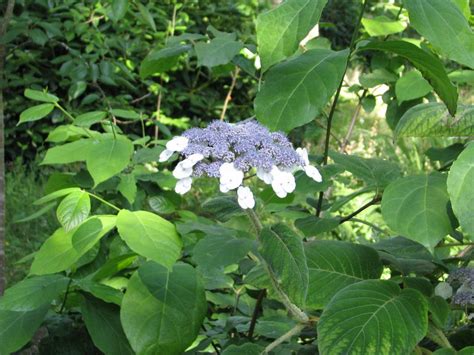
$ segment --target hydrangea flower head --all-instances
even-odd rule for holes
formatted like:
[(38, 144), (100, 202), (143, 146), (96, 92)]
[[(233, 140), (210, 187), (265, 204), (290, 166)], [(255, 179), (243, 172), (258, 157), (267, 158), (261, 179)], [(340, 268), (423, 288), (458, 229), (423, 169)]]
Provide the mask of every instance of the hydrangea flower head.
[(309, 164), (307, 149), (298, 148), (296, 151), (286, 136), (280, 132), (271, 132), (264, 126), (253, 120), (248, 120), (235, 124), (215, 120), (205, 128), (192, 128), (184, 132), (181, 136), (175, 137), (166, 144), (166, 149), (160, 154), (159, 162), (167, 161), (177, 151), (184, 159), (177, 164), (172, 174), (178, 181), (174, 190), (181, 195), (191, 190), (192, 178), (203, 176), (214, 178), (219, 178), (220, 191), (225, 193), (232, 190), (238, 189), (238, 201), (240, 206), (245, 209), (254, 207), (255, 203), (251, 189), (242, 185), (246, 174), (255, 171), (258, 178), (266, 184), (271, 185), (277, 196), (283, 198), (295, 190), (296, 185), (293, 173), (298, 170), (304, 170), (308, 176), (318, 182), (323, 180), (317, 168)]

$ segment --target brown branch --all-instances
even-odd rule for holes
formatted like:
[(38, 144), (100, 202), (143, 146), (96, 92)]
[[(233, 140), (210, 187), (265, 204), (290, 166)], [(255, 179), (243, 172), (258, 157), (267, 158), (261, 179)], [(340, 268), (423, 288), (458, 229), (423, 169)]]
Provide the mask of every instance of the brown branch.
[(232, 81), (225, 99), (223, 107), (220, 118), (221, 121), (224, 120), (225, 115), (229, 103), (232, 98), (232, 93), (235, 87), (238, 75), (240, 71), (240, 67), (236, 67), (235, 70), (232, 75)]
[[(4, 113), (3, 90), (0, 86), (0, 295), (2, 295), (6, 286), (6, 272), (5, 249), (4, 251), (5, 243), (5, 167), (4, 134), (5, 133), (4, 126)], [(3, 38), (6, 33), (8, 25), (13, 15), (15, 0), (8, 0), (4, 15), (0, 29), (0, 38)], [(0, 82), (4, 82), (5, 78), (4, 71), (5, 64), (6, 44), (0, 44)]]
[(379, 196), (375, 196), (372, 200), (367, 203), (352, 213), (345, 217), (342, 217), (339, 223), (340, 224), (344, 223), (350, 220), (371, 206), (376, 204), (380, 202), (381, 201), (381, 197)]
[(248, 336), (249, 340), (252, 340), (258, 315), (260, 314), (260, 310), (262, 302), (266, 294), (266, 290), (265, 289), (261, 290), (260, 290), (254, 309), (252, 316), (251, 322), (249, 327)]

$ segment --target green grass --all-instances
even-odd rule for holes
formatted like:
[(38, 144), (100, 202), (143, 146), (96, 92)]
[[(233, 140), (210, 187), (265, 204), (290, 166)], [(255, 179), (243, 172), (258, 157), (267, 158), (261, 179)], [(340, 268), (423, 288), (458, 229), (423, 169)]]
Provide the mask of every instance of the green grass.
[(5, 180), (6, 184), (6, 234), (5, 238), (6, 272), (7, 282), (10, 286), (22, 279), (28, 272), (31, 259), (18, 263), (23, 258), (38, 250), (45, 239), (51, 235), (58, 225), (54, 214), (54, 210), (50, 210), (45, 214), (36, 219), (21, 223), (16, 223), (16, 221), (31, 215), (39, 210), (38, 206), (33, 205), (33, 202), (43, 195), (43, 188), (47, 180), (47, 178), (45, 170), (37, 167), (37, 163), (31, 162), (27, 165), (23, 162), (19, 160), (14, 163), (7, 164)]

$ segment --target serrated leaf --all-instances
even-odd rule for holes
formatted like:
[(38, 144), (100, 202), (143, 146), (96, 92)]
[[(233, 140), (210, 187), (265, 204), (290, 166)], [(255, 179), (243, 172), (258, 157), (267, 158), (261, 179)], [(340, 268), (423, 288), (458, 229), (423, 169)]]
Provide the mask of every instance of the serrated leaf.
[(58, 220), (63, 227), (66, 232), (70, 231), (75, 227), (82, 223), (89, 215), (91, 207), (90, 202), (90, 198), (88, 193), (84, 191), (75, 191), (66, 196), (61, 202), (58, 207), (56, 213)]
[(418, 291), (411, 289), (400, 290), (397, 284), (391, 281), (373, 280), (365, 280), (347, 287), (338, 292), (324, 310), (318, 323), (318, 345), (321, 355), (354, 354), (410, 354), (417, 344), (426, 334), (428, 326), (428, 308), (425, 298)]
[(42, 104), (28, 108), (20, 114), (20, 119), (17, 125), (22, 124), (20, 123), (35, 121), (39, 120), (43, 118), (53, 111), (54, 107), (55, 107), (54, 104), (46, 103), (47, 104)]
[[(453, 164), (450, 170), (447, 182), (447, 186), (453, 210), (463, 229), (474, 240), (474, 220), (473, 216), (474, 196), (474, 144), (470, 143), (458, 157)], [(473, 118), (474, 116), (474, 108), (473, 110)]]
[(58, 97), (49, 93), (44, 92), (36, 90), (29, 89), (25, 89), (24, 96), (32, 100), (50, 103), (55, 103), (59, 101)]
[(439, 59), (430, 52), (420, 49), (416, 45), (403, 41), (374, 41), (365, 44), (359, 47), (359, 51), (374, 50), (388, 52), (396, 54), (408, 60), (421, 72), (423, 76), (430, 84), (448, 108), (451, 115), (456, 113), (458, 97), (457, 89), (450, 81), (443, 64)]
[(400, 104), (404, 102), (416, 99), (422, 97), (426, 95), (432, 91), (432, 87), (422, 76), (418, 71), (411, 71), (404, 74), (397, 82), (395, 88), (397, 99)]
[(393, 20), (385, 16), (377, 16), (373, 18), (362, 18), (362, 24), (365, 29), (370, 36), (386, 36), (404, 31), (406, 27), (406, 24), (399, 20)]
[(322, 11), (328, 0), (288, 0), (276, 8), (267, 12), (260, 14), (257, 18), (256, 26), (258, 49), (262, 64), (262, 70), (265, 71), (274, 64), (294, 54), (297, 49), (300, 42), (319, 21)]
[(450, 219), (447, 210), (449, 199), (446, 186), (446, 176), (437, 173), (430, 175), (410, 176), (399, 179), (391, 183), (384, 191), (381, 205), (383, 218), (390, 228), (402, 235), (423, 244), (427, 248), (432, 250), (436, 244), (452, 231)]
[(455, 117), (450, 115), (443, 104), (437, 103), (423, 103), (411, 108), (402, 116), (395, 129), (394, 133), (396, 137), (469, 137), (474, 135), (474, 105), (459, 105)]
[(121, 307), (121, 321), (126, 335), (134, 351), (141, 354), (145, 353), (177, 355), (182, 354), (194, 340), (198, 334), (207, 309), (205, 295), (201, 280), (196, 272), (190, 265), (181, 263), (175, 264), (172, 271), (154, 262), (147, 262), (140, 267), (138, 271), (134, 273), (129, 282)]
[(119, 233), (121, 237), (133, 251), (162, 265), (171, 270), (173, 265), (179, 257), (181, 253), (182, 243), (173, 224), (157, 215), (144, 211), (137, 211), (133, 212), (126, 210), (121, 210), (118, 215), (117, 226)]
[(305, 251), (307, 259), (309, 274), (309, 282), (308, 295), (306, 301), (306, 307), (313, 309), (320, 309), (326, 306), (332, 298), (340, 290), (347, 286), (365, 279), (377, 279), (382, 275), (383, 266), (376, 251), (369, 247), (361, 245), (336, 241), (327, 241), (321, 240), (305, 244)]
[(439, 0), (405, 0), (404, 3), (408, 11), (411, 25), (423, 36), (430, 41), (434, 47), (450, 59), (474, 69), (474, 34), (467, 20), (461, 10), (453, 1)]
[(287, 131), (307, 123), (315, 119), (316, 115), (323, 109), (335, 92), (343, 76), (348, 56), (348, 50), (338, 52), (322, 49), (315, 49), (307, 51), (302, 55), (280, 64), (269, 70), (264, 83), (255, 100), (255, 106), (256, 116), (258, 120), (272, 130), (282, 130)]
[(263, 229), (260, 236), (260, 253), (267, 263), (270, 270), (274, 275), (278, 281), (279, 285), (292, 301), (302, 307), (305, 303), (308, 287), (308, 268), (301, 238), (297, 235), (289, 228), (282, 224), (269, 228)]

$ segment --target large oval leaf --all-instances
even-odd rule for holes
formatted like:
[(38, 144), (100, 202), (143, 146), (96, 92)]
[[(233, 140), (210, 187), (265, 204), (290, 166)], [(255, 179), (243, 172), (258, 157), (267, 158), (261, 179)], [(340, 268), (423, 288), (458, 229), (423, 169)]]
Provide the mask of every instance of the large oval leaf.
[(270, 270), (275, 276), (283, 290), (294, 303), (301, 306), (304, 306), (308, 288), (308, 269), (301, 238), (285, 225), (280, 224), (270, 228), (266, 228), (261, 232), (260, 239), (261, 245), (260, 252), (267, 263)]
[(75, 227), (82, 223), (88, 216), (90, 212), (91, 207), (89, 194), (87, 192), (80, 190), (82, 191), (75, 191), (68, 195), (62, 200), (57, 209), (57, 217), (60, 223), (63, 227), (66, 232), (71, 230)]
[(415, 346), (426, 335), (428, 324), (428, 305), (423, 295), (414, 289), (400, 290), (397, 284), (391, 281), (373, 280), (365, 280), (347, 287), (337, 293), (324, 310), (318, 324), (318, 344), (321, 355), (356, 354), (410, 354)]
[(450, 196), (453, 210), (461, 225), (464, 231), (469, 234), (472, 239), (474, 239), (474, 216), (473, 212), (474, 202), (474, 144), (470, 143), (453, 164), (450, 170), (447, 182), (448, 191)]
[(396, 54), (408, 60), (421, 72), (423, 76), (431, 85), (436, 92), (446, 105), (449, 111), (453, 116), (456, 112), (458, 96), (457, 89), (451, 82), (447, 74), (443, 64), (438, 58), (431, 53), (421, 49), (415, 45), (404, 41), (374, 41), (365, 44), (358, 48), (360, 51), (365, 50), (373, 50), (389, 52)]
[(58, 97), (49, 93), (36, 90), (29, 89), (25, 89), (24, 96), (32, 100), (50, 103), (55, 103), (59, 101)]
[(294, 54), (300, 43), (314, 26), (318, 23), (323, 9), (328, 0), (289, 0), (274, 9), (259, 15), (257, 19), (256, 26), (258, 49), (262, 64), (262, 70), (266, 70), (274, 64)]
[(324, 49), (312, 49), (299, 56), (273, 67), (268, 73), (264, 83), (255, 100), (256, 118), (272, 130), (283, 130), (287, 131), (307, 123), (314, 119), (320, 111), (327, 103), (335, 92), (343, 76), (349, 54), (348, 50), (337, 52)]
[(447, 0), (405, 0), (404, 2), (409, 14), (410, 22), (420, 34), (428, 39), (433, 45), (438, 50), (449, 58), (461, 64), (474, 68), (474, 33), (470, 27), (469, 23), (460, 9), (453, 1)]
[(40, 165), (66, 164), (75, 162), (84, 161), (86, 160), (87, 153), (87, 149), (92, 145), (92, 139), (80, 139), (70, 143), (68, 143), (48, 149), (44, 158)]
[(170, 269), (179, 257), (181, 253), (182, 243), (173, 224), (157, 215), (146, 211), (137, 211), (133, 212), (126, 210), (121, 210), (118, 215), (117, 226), (119, 233), (121, 237), (133, 251), (162, 265)]
[(399, 137), (468, 137), (474, 135), (474, 105), (459, 105), (455, 117), (451, 117), (443, 104), (437, 103), (424, 103), (411, 108), (402, 116), (395, 129), (395, 135)]
[(86, 161), (87, 168), (93, 179), (95, 184), (96, 185), (108, 179), (122, 171), (129, 164), (133, 151), (133, 145), (130, 140), (123, 136), (114, 137), (114, 135), (106, 134), (99, 140), (90, 145), (90, 146), (86, 153), (87, 154)]
[(19, 124), (26, 122), (36, 121), (41, 119), (43, 118), (53, 111), (54, 107), (55, 107), (54, 104), (48, 103), (44, 103), (46, 104), (42, 104), (35, 106), (31, 107), (27, 109), (20, 114), (20, 119), (18, 123)]
[(432, 250), (436, 244), (452, 230), (450, 219), (448, 213), (448, 206), (449, 198), (446, 186), (446, 176), (439, 174), (434, 174), (423, 176), (413, 176), (405, 177), (395, 181), (388, 186), (384, 192), (381, 205), (383, 217), (386, 222), (393, 230), (402, 235), (418, 242)]
[(122, 302), (121, 319), (124, 330), (135, 352), (141, 354), (165, 354), (169, 355), (182, 354), (197, 336), (206, 312), (207, 307), (203, 285), (194, 268), (187, 264), (179, 263), (174, 265), (172, 271), (154, 262), (147, 262), (133, 275), (129, 282), (128, 287)]
[(377, 252), (373, 249), (366, 246), (343, 242), (322, 240), (312, 242), (305, 245), (305, 251), (307, 259), (309, 274), (309, 284), (308, 295), (306, 301), (306, 306), (315, 309), (319, 309), (324, 307), (338, 291), (351, 284), (356, 283), (365, 279), (378, 279), (381, 275), (383, 268)]

